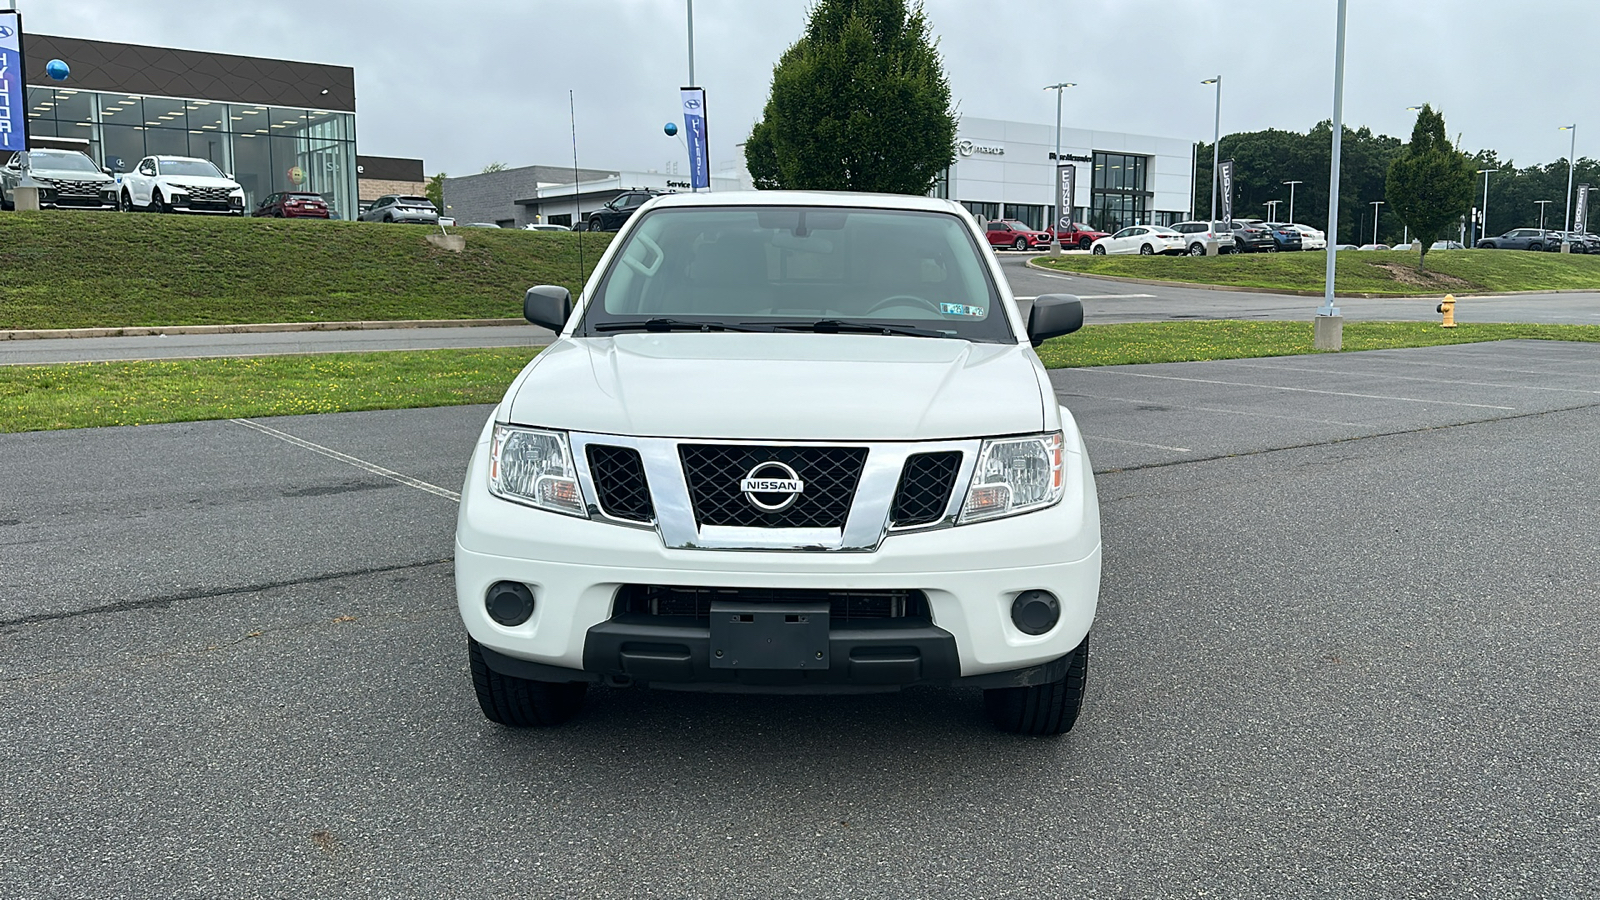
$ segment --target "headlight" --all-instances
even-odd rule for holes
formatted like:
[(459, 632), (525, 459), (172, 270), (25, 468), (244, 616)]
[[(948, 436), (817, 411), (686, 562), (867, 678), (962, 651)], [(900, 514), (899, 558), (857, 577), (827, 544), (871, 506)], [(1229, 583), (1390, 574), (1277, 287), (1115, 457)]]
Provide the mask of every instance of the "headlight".
[(1059, 431), (1025, 438), (990, 439), (984, 442), (960, 518), (961, 524), (1047, 508), (1059, 502), (1064, 493), (1063, 434)]
[(587, 518), (566, 436), (562, 433), (520, 428), (496, 424), (493, 434), (489, 472), (490, 491), (496, 496), (548, 510)]

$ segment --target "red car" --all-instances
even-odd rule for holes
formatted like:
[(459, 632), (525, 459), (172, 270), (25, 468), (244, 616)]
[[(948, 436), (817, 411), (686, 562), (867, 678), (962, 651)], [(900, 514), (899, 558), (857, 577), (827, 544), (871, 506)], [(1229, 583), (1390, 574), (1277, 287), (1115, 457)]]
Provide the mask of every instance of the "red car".
[(1088, 250), (1094, 241), (1104, 237), (1109, 237), (1108, 233), (1095, 230), (1083, 223), (1072, 222), (1069, 227), (1057, 230), (1056, 234), (1064, 248), (1076, 245), (1079, 249)]
[(263, 199), (252, 214), (256, 217), (301, 218), (330, 218), (330, 213), (324, 198), (318, 194), (297, 192), (282, 192), (272, 194)]
[(1051, 242), (1051, 236), (1048, 232), (1031, 229), (1023, 222), (1012, 219), (1001, 219), (988, 222), (986, 229), (986, 233), (989, 244), (994, 247), (1007, 247), (1018, 250), (1047, 248)]

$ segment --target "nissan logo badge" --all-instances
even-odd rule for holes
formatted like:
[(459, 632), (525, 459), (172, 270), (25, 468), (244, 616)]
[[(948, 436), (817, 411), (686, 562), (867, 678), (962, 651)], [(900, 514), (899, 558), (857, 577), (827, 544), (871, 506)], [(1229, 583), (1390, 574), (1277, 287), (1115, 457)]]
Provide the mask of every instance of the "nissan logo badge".
[(758, 465), (749, 471), (740, 484), (740, 488), (747, 500), (758, 509), (767, 512), (781, 512), (792, 506), (803, 492), (804, 486), (797, 473), (792, 467), (778, 461), (770, 461)]

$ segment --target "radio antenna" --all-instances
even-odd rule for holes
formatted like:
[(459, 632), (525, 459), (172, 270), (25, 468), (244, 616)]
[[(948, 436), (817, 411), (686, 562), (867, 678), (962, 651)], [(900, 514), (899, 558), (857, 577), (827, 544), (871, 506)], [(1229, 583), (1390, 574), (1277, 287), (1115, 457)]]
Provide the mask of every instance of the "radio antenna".
[[(579, 200), (579, 171), (575, 119), (575, 103), (573, 91), (569, 88), (569, 113), (571, 124), (573, 155), (573, 169), (574, 173), (573, 190), (574, 209), (573, 218), (575, 224), (581, 224), (581, 210)], [(585, 284), (583, 244), (583, 230), (579, 230), (578, 245), (579, 266), (578, 279), (578, 287), (580, 298)]]

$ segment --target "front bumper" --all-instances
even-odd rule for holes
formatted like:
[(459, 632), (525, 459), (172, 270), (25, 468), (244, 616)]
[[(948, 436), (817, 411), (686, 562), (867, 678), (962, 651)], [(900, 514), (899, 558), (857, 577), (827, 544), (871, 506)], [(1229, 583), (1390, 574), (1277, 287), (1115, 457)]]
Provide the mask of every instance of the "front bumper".
[[(1070, 654), (1086, 636), (1097, 606), (1101, 564), (1098, 504), (1089, 463), (1080, 438), (1067, 457), (1067, 491), (1061, 503), (1048, 509), (987, 522), (889, 535), (874, 552), (668, 549), (656, 531), (570, 517), (499, 500), (486, 491), (486, 440), (481, 440), (466, 478), (458, 520), (455, 570), (459, 611), (470, 636), (497, 658), (544, 668), (544, 681), (616, 675), (658, 685), (722, 685), (757, 689), (830, 685), (897, 685), (1020, 672), (1021, 678)], [(628, 585), (840, 591), (920, 591), (927, 599), (927, 617), (831, 623), (827, 668), (806, 671), (712, 668), (708, 632), (705, 622), (619, 612), (617, 594)], [(536, 597), (533, 616), (521, 625), (506, 627), (488, 617), (483, 598), (498, 580), (526, 584)], [(1046, 590), (1058, 597), (1062, 613), (1054, 628), (1042, 635), (1025, 634), (1013, 624), (1009, 610), (1018, 593)]]

